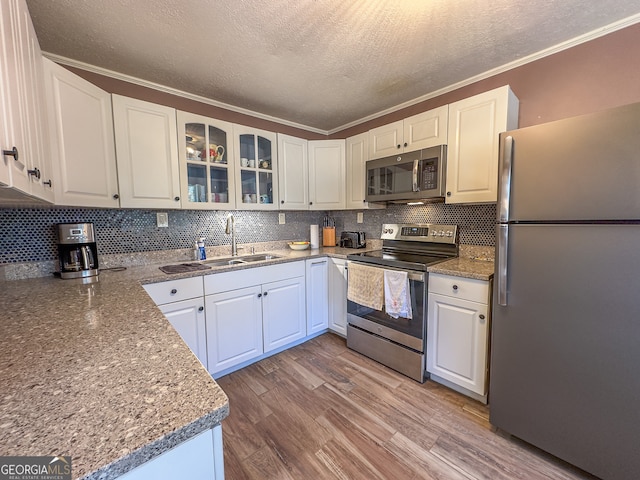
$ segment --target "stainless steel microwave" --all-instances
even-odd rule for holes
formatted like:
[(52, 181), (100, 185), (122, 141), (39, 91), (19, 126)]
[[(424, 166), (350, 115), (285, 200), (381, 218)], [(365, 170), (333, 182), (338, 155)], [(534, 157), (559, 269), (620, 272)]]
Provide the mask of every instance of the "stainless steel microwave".
[(445, 194), (446, 154), (446, 144), (369, 161), (366, 162), (366, 179), (367, 185), (365, 197), (367, 202), (407, 203), (429, 201), (443, 201)]

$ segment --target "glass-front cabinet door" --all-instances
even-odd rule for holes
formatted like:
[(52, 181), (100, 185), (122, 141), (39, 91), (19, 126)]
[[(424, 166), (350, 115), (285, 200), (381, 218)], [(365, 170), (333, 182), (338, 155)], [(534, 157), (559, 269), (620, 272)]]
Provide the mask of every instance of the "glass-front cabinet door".
[(267, 210), (273, 210), (278, 209), (277, 161), (277, 154), (276, 133), (265, 131), (239, 125), (234, 125), (236, 175), (236, 208), (248, 210), (260, 209)]
[(224, 209), (235, 208), (236, 195), (235, 191), (234, 158), (233, 124), (190, 113), (179, 111), (177, 115), (179, 135), (179, 146), (180, 170), (182, 204), (183, 208), (202, 209)]

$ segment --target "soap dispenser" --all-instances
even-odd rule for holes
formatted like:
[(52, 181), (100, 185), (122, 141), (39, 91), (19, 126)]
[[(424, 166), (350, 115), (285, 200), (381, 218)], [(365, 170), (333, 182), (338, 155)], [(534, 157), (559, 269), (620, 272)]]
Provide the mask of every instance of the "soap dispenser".
[(204, 243), (205, 239), (206, 238), (202, 237), (198, 239), (197, 245), (199, 253), (199, 260), (205, 260), (206, 258), (205, 244)]

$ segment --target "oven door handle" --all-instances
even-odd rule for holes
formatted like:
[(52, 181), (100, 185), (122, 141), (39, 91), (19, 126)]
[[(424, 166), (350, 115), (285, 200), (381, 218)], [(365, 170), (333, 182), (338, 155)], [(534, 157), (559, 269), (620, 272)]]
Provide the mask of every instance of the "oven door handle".
[(354, 263), (367, 266), (378, 269), (385, 270), (403, 271), (408, 273), (409, 280), (420, 282), (424, 283), (426, 279), (426, 272), (421, 272), (391, 267), (381, 266), (374, 266), (370, 264), (366, 263), (349, 260), (347, 263), (347, 269), (349, 264)]

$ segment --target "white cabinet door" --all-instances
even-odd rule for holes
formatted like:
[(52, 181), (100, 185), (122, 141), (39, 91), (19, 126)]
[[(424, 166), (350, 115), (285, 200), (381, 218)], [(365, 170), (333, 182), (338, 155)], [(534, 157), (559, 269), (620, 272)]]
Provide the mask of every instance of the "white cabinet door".
[(279, 206), (277, 137), (275, 133), (239, 125), (234, 125), (236, 190), (236, 208), (248, 210), (276, 210)]
[(308, 141), (303, 139), (282, 134), (278, 134), (278, 147), (279, 167), (278, 171), (279, 183), (280, 208), (290, 210), (309, 210), (309, 197), (308, 180), (309, 176), (308, 159)]
[(121, 207), (129, 208), (181, 208), (177, 141), (176, 111), (172, 108), (118, 95), (112, 95), (116, 152)]
[(343, 336), (346, 336), (347, 318), (347, 261), (342, 259), (332, 258), (329, 264), (329, 329)]
[(329, 309), (328, 270), (330, 261), (327, 257), (306, 260), (306, 315), (307, 321), (306, 330), (307, 336), (328, 328)]
[(186, 112), (177, 111), (177, 121), (179, 134), (178, 141), (180, 168), (181, 198), (182, 207), (192, 209), (235, 209), (235, 177), (233, 127), (230, 123)]
[(177, 479), (202, 480), (224, 480), (222, 425), (217, 425), (211, 430), (206, 430), (130, 471), (117, 478), (120, 480), (173, 480)]
[(447, 134), (448, 128), (448, 115), (449, 107), (447, 105), (403, 119), (403, 143), (404, 151), (412, 151), (439, 145), (446, 144), (448, 138)]
[(449, 105), (449, 134), (447, 160), (447, 203), (491, 203), (497, 201), (498, 161), (499, 133), (517, 128), (518, 118), (518, 100), (507, 85), (454, 103)]
[(399, 153), (417, 150), (447, 143), (448, 115), (448, 104), (425, 112), (420, 113), (396, 122), (378, 127), (369, 131), (369, 159), (381, 158)]
[(346, 203), (346, 173), (345, 140), (320, 140), (318, 141), (309, 141), (309, 206), (310, 210), (336, 210), (345, 209)]
[(197, 298), (163, 305), (159, 307), (161, 311), (200, 361), (206, 368), (207, 364), (206, 335), (205, 320), (204, 297)]
[(3, 131), (1, 148), (3, 152), (0, 179), (4, 184), (15, 188), (22, 192), (46, 199), (49, 194), (42, 189), (42, 183), (48, 180), (47, 171), (43, 172), (43, 151), (42, 146), (47, 134), (45, 121), (46, 117), (41, 114), (42, 90), (43, 79), (39, 64), (41, 60), (39, 47), (25, 1), (21, 0), (3, 0), (0, 4), (0, 81), (3, 99), (3, 108), (0, 127)]
[(51, 153), (55, 164), (53, 183), (55, 194), (56, 204), (63, 205), (93, 207), (119, 207), (111, 98), (110, 94), (64, 68), (47, 59), (43, 59), (44, 64), (50, 132)]
[(306, 333), (305, 302), (305, 277), (298, 277), (262, 285), (262, 300), (264, 349), (265, 353), (305, 337)]
[(262, 289), (259, 285), (217, 294), (205, 296), (208, 371), (213, 374), (263, 354), (262, 320)]
[(366, 162), (369, 157), (369, 133), (366, 132), (346, 139), (346, 209), (373, 209), (386, 208), (386, 205), (366, 202), (365, 198), (366, 188)]
[(369, 159), (374, 159), (389, 156), (403, 151), (403, 120), (398, 121), (369, 130)]
[(487, 389), (488, 317), (488, 305), (442, 295), (430, 293), (428, 302), (427, 371), (431, 373), (480, 395), (486, 395)]

